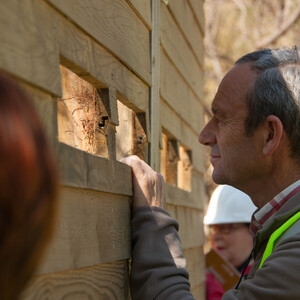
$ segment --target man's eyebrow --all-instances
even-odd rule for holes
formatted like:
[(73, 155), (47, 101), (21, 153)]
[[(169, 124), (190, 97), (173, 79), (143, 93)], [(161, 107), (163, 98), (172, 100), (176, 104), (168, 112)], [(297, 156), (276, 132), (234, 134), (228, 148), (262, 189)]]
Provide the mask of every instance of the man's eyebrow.
[(211, 108), (212, 114), (216, 116), (225, 118), (227, 116), (226, 112), (223, 111), (223, 110), (216, 108)]

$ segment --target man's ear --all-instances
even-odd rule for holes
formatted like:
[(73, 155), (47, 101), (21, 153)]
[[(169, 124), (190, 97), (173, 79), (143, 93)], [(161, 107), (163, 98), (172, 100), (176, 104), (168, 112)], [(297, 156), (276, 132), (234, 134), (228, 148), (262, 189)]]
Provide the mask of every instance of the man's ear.
[(277, 117), (273, 115), (269, 115), (265, 120), (263, 125), (265, 130), (265, 138), (263, 150), (263, 154), (267, 156), (272, 155), (274, 152), (278, 147), (281, 140), (282, 135), (283, 131), (283, 126), (281, 120)]

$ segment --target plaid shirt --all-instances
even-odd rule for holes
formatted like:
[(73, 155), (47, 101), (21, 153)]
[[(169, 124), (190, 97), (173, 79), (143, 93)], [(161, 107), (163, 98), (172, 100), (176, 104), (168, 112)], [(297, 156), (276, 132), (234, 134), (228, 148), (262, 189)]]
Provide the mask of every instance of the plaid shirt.
[(289, 186), (277, 195), (270, 201), (266, 204), (252, 216), (252, 218), (250, 226), (250, 231), (254, 234), (256, 234), (258, 230), (260, 230), (265, 222), (278, 211), (281, 206), (285, 203), (294, 195), (300, 191), (300, 180), (298, 180), (291, 185)]

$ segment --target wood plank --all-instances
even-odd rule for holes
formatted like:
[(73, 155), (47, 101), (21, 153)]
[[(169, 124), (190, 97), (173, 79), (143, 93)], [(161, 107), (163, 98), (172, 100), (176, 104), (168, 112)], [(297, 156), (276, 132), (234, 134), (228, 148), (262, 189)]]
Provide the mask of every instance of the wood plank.
[(29, 0), (23, 1), (14, 0), (10, 1), (0, 1), (0, 11), (5, 13), (0, 14), (0, 40), (1, 44), (0, 51), (0, 68), (55, 95), (60, 96), (61, 94), (59, 67), (59, 59), (58, 50), (54, 41), (55, 32), (49, 12), (44, 2), (36, 0)]
[(49, 8), (53, 17), (53, 23), (55, 27), (58, 46), (61, 54), (61, 63), (65, 66), (90, 83), (97, 87), (102, 89), (108, 87), (112, 90), (115, 90), (121, 95), (128, 100), (140, 111), (148, 112), (149, 102), (149, 87), (132, 72), (110, 53), (66, 19), (50, 6)]
[(203, 34), (205, 33), (205, 25), (204, 8), (204, 1), (202, 0), (187, 0), (188, 3), (192, 9), (194, 13), (198, 23), (201, 29)]
[(56, 148), (58, 160), (58, 165), (60, 170), (62, 182), (63, 185), (72, 187), (85, 188), (99, 191), (132, 196), (132, 181), (131, 168), (124, 164), (118, 161), (113, 161), (108, 159), (93, 155), (70, 146), (63, 143), (58, 143)]
[(165, 182), (174, 186), (177, 186), (177, 168), (179, 156), (178, 147), (178, 143), (176, 139), (173, 139), (169, 137), (165, 134), (163, 132), (162, 137), (163, 146), (160, 152), (161, 152), (161, 164), (160, 171), (165, 180)]
[(166, 55), (162, 48), (161, 55), (161, 69), (160, 82), (160, 90), (161, 96), (176, 112), (179, 115), (192, 127), (197, 134), (201, 131), (204, 126), (204, 107), (206, 104), (203, 100), (196, 96), (195, 94), (188, 84), (184, 81), (176, 68)]
[(80, 0), (67, 1), (53, 0), (47, 0), (80, 27), (132, 69), (136, 73), (150, 86), (151, 84), (150, 59), (150, 37), (149, 30), (131, 8), (125, 0), (117, 0), (113, 1), (107, 0), (89, 0), (88, 5)]
[(41, 90), (31, 86), (23, 82), (20, 81), (21, 87), (31, 100), (36, 110), (40, 117), (40, 119), (52, 147), (56, 145), (58, 133), (57, 124), (57, 101), (52, 96), (45, 92)]
[(195, 300), (205, 300), (206, 298), (205, 290), (206, 286), (205, 287), (205, 283), (206, 282), (202, 283), (196, 286), (194, 286), (191, 288), (191, 292)]
[(161, 133), (160, 118), (154, 116), (160, 116), (160, 74), (161, 70), (160, 63), (160, 1), (156, 1), (152, 0), (152, 17), (153, 29), (151, 33), (151, 61), (152, 83), (152, 87), (150, 88), (151, 102), (150, 101), (151, 109), (151, 113), (153, 117), (151, 119), (151, 133), (150, 156), (150, 165), (154, 170), (159, 171), (160, 167), (160, 158), (159, 143), (162, 142), (161, 137)]
[(58, 204), (56, 228), (53, 239), (50, 243), (45, 256), (38, 271), (38, 274), (44, 274), (91, 266), (129, 258), (131, 245), (130, 220), (130, 198), (126, 196), (104, 193), (81, 189), (61, 187)]
[(192, 166), (192, 162), (191, 151), (180, 145), (179, 147), (179, 151), (178, 172), (178, 186), (179, 188), (187, 191), (191, 191), (192, 185), (191, 186)]
[(203, 67), (204, 64), (204, 42), (202, 28), (197, 21), (195, 14), (193, 10), (187, 1), (177, 0), (173, 0), (168, 3), (168, 7), (175, 19), (184, 35), (190, 46), (196, 58)]
[(106, 264), (93, 267), (74, 270), (53, 274), (39, 276), (32, 280), (32, 281), (21, 297), (22, 300), (31, 300), (35, 299), (42, 300), (97, 300), (115, 299), (117, 300), (128, 299), (128, 261), (122, 261), (109, 264)]
[[(165, 184), (165, 188), (166, 202), (169, 204), (185, 207), (195, 208), (198, 209), (202, 209), (203, 205), (201, 196), (197, 195), (195, 191), (195, 193), (190, 192), (184, 190), (177, 187), (175, 187), (169, 184)], [(202, 193), (204, 192), (203, 190)]]
[(204, 243), (203, 220), (203, 213), (201, 210), (190, 208), (178, 206), (176, 208), (176, 213), (177, 219), (180, 225), (179, 233), (182, 243), (184, 249), (202, 246)]
[(92, 53), (93, 57), (91, 69), (90, 68), (91, 79), (96, 78), (107, 86), (112, 87), (118, 92), (118, 99), (120, 99), (120, 94), (129, 102), (133, 105), (135, 111), (138, 112), (139, 111), (148, 112), (149, 108), (149, 87), (140, 79), (118, 60), (102, 47), (95, 43), (92, 43)]
[[(57, 46), (59, 50), (60, 56), (60, 63), (71, 70), (79, 76), (83, 78), (88, 75), (91, 69), (94, 62), (92, 51), (92, 39), (80, 30), (73, 24), (69, 21), (64, 18), (59, 12), (50, 6), (48, 6), (48, 9), (51, 13), (56, 35), (55, 34)], [(105, 87), (104, 85), (99, 87)]]
[(120, 124), (116, 129), (116, 152), (117, 152), (116, 156), (117, 160), (119, 160), (127, 156), (133, 155), (132, 154), (134, 129), (133, 118), (133, 111), (123, 104), (122, 102), (118, 101), (118, 108)]
[(59, 141), (66, 143), (78, 149), (97, 155), (108, 158), (108, 126), (111, 121), (111, 113), (110, 104), (114, 101), (110, 101), (109, 96), (110, 93), (103, 93), (98, 91), (95, 87), (85, 80), (84, 80), (67, 68), (61, 66), (62, 88), (62, 98), (58, 100), (58, 133)]
[(204, 282), (205, 282), (205, 258), (202, 247), (196, 247), (194, 248), (184, 249), (183, 251), (184, 257), (185, 257), (187, 261), (187, 265), (186, 267), (190, 275), (190, 281), (192, 288)]
[[(151, 0), (127, 0), (127, 1), (141, 19), (150, 31), (151, 31), (152, 26), (151, 15)], [(158, 1), (153, 1), (156, 2)]]
[(194, 168), (192, 170), (191, 185), (192, 183), (191, 198), (196, 200), (198, 204), (198, 206), (197, 207), (202, 210), (204, 209), (204, 205), (206, 197), (206, 190), (204, 178), (204, 174), (203, 174), (199, 172)]
[(198, 141), (198, 136), (189, 126), (189, 125), (184, 122), (161, 97), (160, 106), (160, 112), (161, 126), (171, 133), (177, 140), (192, 151), (193, 164), (193, 168), (195, 168), (199, 171), (203, 173), (205, 172), (204, 165), (204, 146), (200, 145)]
[(176, 206), (172, 204), (166, 203), (166, 209), (174, 219), (177, 219), (176, 212)]
[(204, 85), (203, 70), (194, 56), (190, 48), (185, 40), (176, 23), (172, 17), (165, 3), (161, 2), (161, 40), (162, 46), (165, 50), (167, 54), (178, 69), (182, 75), (183, 78), (200, 98), (203, 98), (203, 87)]

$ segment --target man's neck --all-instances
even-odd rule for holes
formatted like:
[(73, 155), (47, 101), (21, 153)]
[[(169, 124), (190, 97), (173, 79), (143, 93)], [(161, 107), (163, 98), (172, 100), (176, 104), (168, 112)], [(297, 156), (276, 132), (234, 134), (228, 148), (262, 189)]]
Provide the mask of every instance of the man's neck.
[(245, 191), (250, 197), (255, 205), (259, 208), (261, 208), (267, 203), (271, 200), (282, 191), (295, 182), (300, 179), (300, 174), (292, 174), (277, 176), (274, 175), (267, 179), (257, 183), (250, 186), (250, 188)]

